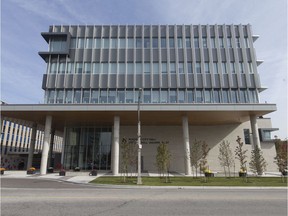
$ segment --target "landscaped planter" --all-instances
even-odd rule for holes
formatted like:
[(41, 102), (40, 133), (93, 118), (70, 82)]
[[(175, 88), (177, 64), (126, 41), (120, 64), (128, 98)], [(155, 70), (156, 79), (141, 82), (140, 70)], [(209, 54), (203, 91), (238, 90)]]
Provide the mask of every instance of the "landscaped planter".
[(49, 167), (47, 170), (48, 173), (53, 173), (54, 172), (54, 168), (53, 167)]
[(61, 170), (59, 173), (60, 176), (65, 176), (66, 175), (66, 171)]
[(205, 177), (214, 177), (214, 173), (205, 173)]
[(239, 172), (239, 177), (246, 177), (247, 175), (247, 173), (245, 172)]
[(27, 170), (27, 174), (29, 175), (34, 174), (37, 172), (34, 170)]
[(89, 174), (89, 176), (97, 176), (97, 170), (92, 170)]
[(74, 170), (75, 172), (79, 172), (80, 170), (80, 168), (79, 167), (75, 167)]

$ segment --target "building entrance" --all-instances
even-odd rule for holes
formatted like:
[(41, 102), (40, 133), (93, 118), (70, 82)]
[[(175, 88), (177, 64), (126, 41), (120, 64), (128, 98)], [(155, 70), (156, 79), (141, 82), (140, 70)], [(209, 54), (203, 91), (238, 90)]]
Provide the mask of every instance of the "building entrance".
[(65, 138), (64, 161), (64, 165), (63, 163), (65, 169), (73, 169), (78, 166), (81, 170), (89, 170), (93, 169), (102, 170), (111, 170), (111, 155), (112, 133), (112, 127), (67, 127), (66, 130)]

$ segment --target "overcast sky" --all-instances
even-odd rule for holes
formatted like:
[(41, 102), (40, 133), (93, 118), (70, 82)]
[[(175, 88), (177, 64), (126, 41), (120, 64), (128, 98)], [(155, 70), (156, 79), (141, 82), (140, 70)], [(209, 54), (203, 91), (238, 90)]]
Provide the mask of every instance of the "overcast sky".
[(287, 135), (287, 0), (157, 0), (1, 0), (1, 100), (11, 104), (27, 104), (43, 103), (44, 92), (41, 88), (42, 78), (47, 66), (37, 52), (49, 50), (47, 44), (40, 34), (48, 30), (49, 25), (58, 24), (100, 24), (217, 24), (251, 24), (253, 33), (260, 36), (254, 45), (256, 49), (257, 59), (265, 62), (258, 67), (262, 86), (269, 88), (260, 94), (261, 102), (276, 103), (279, 110), (265, 117), (271, 117), (273, 126), (280, 129), (274, 134), (286, 139)]

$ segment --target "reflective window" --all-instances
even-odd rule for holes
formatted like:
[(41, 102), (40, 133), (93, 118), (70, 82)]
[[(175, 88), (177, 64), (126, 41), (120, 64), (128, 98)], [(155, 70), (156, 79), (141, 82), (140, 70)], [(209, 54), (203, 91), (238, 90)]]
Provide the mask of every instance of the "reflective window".
[(109, 68), (109, 64), (107, 63), (101, 63), (102, 73), (103, 74), (108, 74)]
[(110, 41), (109, 38), (103, 38), (103, 47), (101, 48), (108, 49), (109, 49), (109, 45)]
[(231, 103), (237, 103), (238, 102), (238, 98), (237, 91), (238, 90), (232, 89), (230, 93), (231, 93)]
[(128, 38), (128, 48), (134, 48), (135, 47), (134, 44), (134, 38)]
[(228, 92), (228, 90), (227, 89), (223, 89), (222, 92), (222, 103), (229, 103)]
[(119, 48), (121, 49), (125, 49), (126, 47), (126, 39), (124, 38), (120, 38), (119, 41)]
[(177, 38), (178, 46), (178, 48), (183, 48), (183, 42), (182, 38)]
[(227, 70), (226, 63), (224, 62), (222, 62), (222, 73), (227, 74)]
[(100, 72), (100, 63), (93, 63), (93, 74), (100, 74), (101, 70)]
[(114, 90), (109, 90), (108, 95), (108, 103), (116, 103), (116, 90), (112, 89)]
[(170, 62), (170, 73), (176, 73), (176, 67), (175, 62)]
[(249, 129), (243, 129), (244, 134), (245, 144), (251, 144), (250, 137), (250, 133)]
[(249, 89), (249, 99), (250, 103), (258, 103), (257, 94), (255, 90), (253, 89)]
[(240, 62), (239, 65), (239, 69), (240, 73), (244, 73), (244, 67), (243, 62)]
[(75, 90), (74, 94), (74, 98), (73, 103), (80, 103), (81, 99), (81, 90)]
[(238, 48), (242, 47), (240, 45), (240, 37), (239, 39), (237, 36), (236, 41), (237, 48)]
[(211, 44), (212, 48), (216, 48), (216, 41), (214, 37), (212, 37), (211, 40)]
[(82, 66), (83, 68), (82, 63), (76, 63), (76, 72), (77, 74), (81, 74), (82, 72)]
[(219, 38), (219, 44), (220, 48), (224, 48), (224, 42), (223, 38)]
[(195, 37), (194, 40), (194, 48), (199, 48), (199, 38)]
[(103, 41), (99, 38), (95, 38), (94, 41), (94, 48), (99, 49), (101, 48), (101, 41)]
[(158, 90), (152, 90), (152, 102), (155, 103), (159, 103), (160, 101), (160, 91)]
[(178, 65), (178, 72), (181, 73), (179, 74), (184, 73), (184, 63), (183, 62), (179, 62)]
[(127, 63), (127, 73), (129, 74), (133, 74), (134, 72), (134, 63)]
[(188, 73), (193, 73), (192, 63), (187, 63), (187, 67)]
[(61, 103), (61, 105), (64, 101), (64, 91), (62, 90), (58, 90), (57, 93), (56, 99), (56, 103)]
[(74, 63), (67, 63), (67, 74), (71, 74), (74, 73)]
[(240, 95), (240, 103), (244, 103), (248, 102), (248, 98), (247, 91), (244, 89), (240, 89), (240, 93), (239, 91)]
[(125, 91), (123, 90), (118, 90), (118, 98), (117, 96), (118, 100), (118, 103), (125, 103)]
[(203, 99), (202, 90), (198, 90), (197, 88), (196, 93), (196, 103), (202, 103), (203, 101)]
[(210, 69), (209, 64), (210, 63), (206, 62), (205, 61), (204, 66), (205, 73), (210, 73)]
[(159, 47), (158, 44), (158, 38), (152, 38), (152, 47), (154, 48), (158, 48)]
[(151, 91), (149, 90), (144, 90), (144, 103), (151, 103)]
[(142, 74), (142, 63), (136, 63), (136, 74)]
[(198, 62), (196, 62), (196, 73), (201, 73), (201, 64)]
[(162, 66), (161, 64), (162, 68), (162, 73), (167, 73), (167, 63), (166, 62), (162, 62)]
[(61, 62), (59, 66), (59, 72), (60, 74), (64, 74), (65, 72), (65, 68), (66, 64), (62, 62)]
[(57, 63), (51, 63), (50, 68), (50, 72), (51, 74), (55, 74), (57, 71)]
[(168, 90), (161, 90), (161, 103), (168, 103)]
[(177, 91), (175, 90), (170, 90), (169, 95), (169, 102), (172, 103), (177, 103)]
[(125, 74), (126, 72), (126, 64), (124, 63), (119, 63), (119, 74)]
[(150, 48), (150, 38), (144, 38), (144, 48)]
[(97, 90), (92, 90), (91, 95), (91, 103), (99, 103), (99, 91)]
[(254, 73), (252, 63), (250, 62), (248, 62), (248, 67), (249, 73), (252, 73), (250, 74)]
[(218, 74), (219, 73), (218, 68), (218, 63), (215, 63), (214, 61), (213, 66), (214, 74)]
[(213, 94), (214, 92), (214, 102), (216, 103), (220, 103), (220, 90), (214, 89)]
[(211, 103), (212, 102), (211, 91), (212, 90), (206, 90), (204, 91), (205, 97), (205, 103)]
[(110, 73), (112, 74), (116, 74), (117, 72), (117, 63), (110, 63)]
[(84, 73), (89, 74), (91, 73), (91, 63), (84, 63)]
[(136, 38), (136, 48), (142, 48), (142, 38)]
[(231, 38), (227, 38), (228, 47), (231, 48), (232, 48), (232, 42)]
[(126, 103), (133, 103), (134, 101), (134, 94), (133, 90), (126, 90)]
[(79, 49), (83, 49), (84, 47), (84, 38), (78, 38), (77, 45), (78, 50)]
[(144, 73), (149, 74), (150, 72), (150, 63), (144, 63)]
[(92, 49), (92, 45), (93, 39), (91, 38), (86, 38), (85, 43), (85, 48), (88, 49)]
[(186, 37), (186, 48), (191, 48), (191, 39), (188, 37)]
[(178, 93), (178, 103), (185, 103), (186, 102), (185, 97), (185, 90), (179, 90)]
[(161, 38), (161, 48), (166, 48), (167, 47), (166, 38)]
[(174, 48), (175, 46), (174, 38), (169, 38), (169, 48)]
[(235, 67), (235, 63), (233, 62), (230, 63), (231, 73), (236, 73)]
[(90, 94), (90, 90), (83, 90), (82, 97), (82, 103), (89, 103)]
[(72, 92), (73, 94), (72, 90), (67, 90), (66, 92), (65, 99), (65, 103), (72, 103)]
[(116, 49), (117, 47), (117, 41), (118, 43), (117, 38), (111, 38), (111, 49)]
[(153, 62), (153, 74), (159, 74), (159, 63), (157, 63)]
[(60, 38), (54, 38), (50, 40), (50, 50), (51, 52), (64, 51), (66, 50), (67, 46), (66, 38), (64, 38), (58, 37)]
[(207, 48), (207, 38), (205, 36), (203, 39), (202, 37), (203, 48)]
[(187, 99), (188, 103), (194, 103), (194, 93), (192, 89), (188, 89), (187, 92)]
[(107, 96), (107, 90), (103, 89), (104, 90), (100, 90), (100, 103), (107, 103), (107, 98), (108, 94)]

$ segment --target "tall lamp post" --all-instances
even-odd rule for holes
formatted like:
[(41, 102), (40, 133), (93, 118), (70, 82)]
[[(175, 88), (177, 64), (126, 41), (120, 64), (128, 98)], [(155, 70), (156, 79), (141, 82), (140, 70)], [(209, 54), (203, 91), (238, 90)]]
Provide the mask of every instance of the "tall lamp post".
[(141, 173), (141, 151), (142, 147), (141, 142), (141, 130), (140, 113), (140, 103), (142, 90), (143, 89), (139, 88), (138, 97), (138, 105), (137, 109), (138, 115), (138, 134), (137, 132), (138, 140), (138, 172), (137, 181), (137, 185), (141, 185), (142, 184)]

